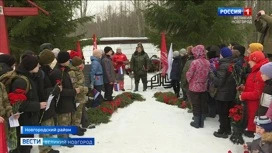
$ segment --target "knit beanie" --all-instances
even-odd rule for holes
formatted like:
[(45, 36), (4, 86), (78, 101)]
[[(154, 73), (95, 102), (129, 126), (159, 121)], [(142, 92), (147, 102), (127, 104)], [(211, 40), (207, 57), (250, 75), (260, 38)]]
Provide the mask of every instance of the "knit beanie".
[(10, 67), (14, 65), (16, 61), (14, 57), (10, 55), (6, 54), (1, 54), (0, 57), (0, 63), (4, 63), (8, 65)]
[(174, 51), (173, 53), (173, 57), (176, 57), (180, 55), (179, 51)]
[(254, 52), (249, 55), (249, 61), (255, 61), (253, 62), (258, 63), (265, 59), (265, 56), (263, 52), (259, 51), (255, 52)]
[(42, 65), (47, 65), (53, 62), (55, 58), (54, 53), (47, 49), (46, 49), (42, 51), (39, 56), (39, 63)]
[(252, 53), (256, 51), (261, 51), (262, 53), (263, 49), (263, 45), (259, 43), (251, 43), (249, 46), (250, 53)]
[(56, 59), (57, 57), (57, 56), (60, 51), (60, 49), (59, 48), (55, 48), (51, 51), (54, 53), (55, 57)]
[(232, 51), (227, 47), (225, 47), (221, 49), (220, 54), (221, 54), (223, 58), (232, 57)]
[(108, 46), (107, 45), (104, 49), (104, 53), (107, 54), (111, 49), (112, 51), (112, 48)]
[(245, 52), (245, 47), (241, 45), (234, 45), (233, 48), (233, 50), (237, 50), (241, 53), (239, 54), (244, 56)]
[(254, 120), (255, 124), (261, 127), (266, 131), (264, 132), (271, 132), (272, 130), (272, 123), (271, 119), (266, 116), (261, 116), (257, 117), (257, 115)]
[(69, 53), (65, 51), (62, 51), (58, 53), (57, 59), (58, 63), (64, 63), (68, 61), (69, 61), (70, 57)]
[(178, 52), (181, 54), (185, 55), (187, 52), (185, 48), (183, 48)]
[(73, 66), (78, 66), (82, 64), (83, 62), (81, 58), (77, 56), (75, 56), (74, 58), (73, 56), (72, 63)]
[(22, 59), (21, 64), (27, 71), (30, 71), (37, 67), (37, 66), (39, 62), (37, 57), (29, 55), (27, 55)]
[(264, 74), (271, 79), (272, 77), (272, 62), (270, 62), (268, 63), (263, 65), (260, 69), (261, 73)]

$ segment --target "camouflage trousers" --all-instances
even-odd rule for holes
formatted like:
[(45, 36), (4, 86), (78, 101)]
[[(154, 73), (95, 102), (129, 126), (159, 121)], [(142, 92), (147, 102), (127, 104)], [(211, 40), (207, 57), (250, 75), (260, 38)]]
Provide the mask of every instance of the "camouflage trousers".
[[(61, 114), (58, 114), (57, 117), (58, 126), (71, 126), (72, 113), (65, 113)], [(58, 135), (58, 138), (68, 138), (69, 136), (69, 134), (62, 134)]]
[[(51, 119), (46, 120), (42, 122), (41, 121), (41, 126), (52, 126), (56, 125), (54, 123), (54, 118), (49, 118)], [(39, 149), (40, 153), (47, 153), (52, 149), (51, 146), (39, 146)], [(53, 136), (50, 134), (42, 134), (38, 136), (41, 138), (49, 138)]]
[(81, 122), (82, 114), (82, 110), (84, 106), (84, 103), (81, 102), (76, 104), (80, 104), (77, 106), (77, 110), (76, 111), (72, 113), (72, 125), (76, 126), (80, 126)]

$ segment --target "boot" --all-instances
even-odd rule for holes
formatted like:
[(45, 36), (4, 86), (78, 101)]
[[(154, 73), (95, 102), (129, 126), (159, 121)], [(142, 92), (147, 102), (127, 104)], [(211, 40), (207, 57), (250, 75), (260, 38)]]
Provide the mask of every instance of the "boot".
[(74, 135), (83, 136), (84, 134), (83, 129), (79, 127), (78, 128), (77, 134)]
[(135, 84), (135, 87), (134, 92), (137, 92), (138, 90), (138, 85), (140, 84)]
[(200, 120), (200, 128), (204, 128), (204, 125), (205, 115), (202, 114)]
[(198, 128), (200, 127), (200, 117), (198, 116), (194, 116), (194, 121), (193, 121), (189, 124), (193, 127)]
[(147, 84), (143, 84), (143, 91), (146, 91), (147, 87)]
[(221, 129), (220, 129), (212, 134), (215, 135), (213, 136), (220, 138), (228, 138), (228, 133)]

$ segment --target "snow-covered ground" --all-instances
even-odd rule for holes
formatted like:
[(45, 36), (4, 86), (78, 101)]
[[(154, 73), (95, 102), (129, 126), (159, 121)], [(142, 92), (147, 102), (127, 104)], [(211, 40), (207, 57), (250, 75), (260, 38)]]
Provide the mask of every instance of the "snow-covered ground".
[[(152, 90), (148, 89), (146, 92), (142, 92), (142, 86), (140, 86), (140, 90), (138, 93), (142, 94), (147, 100), (143, 102), (135, 102), (127, 107), (119, 110), (113, 114), (110, 123), (98, 125), (95, 129), (90, 129), (85, 133), (84, 137), (95, 137), (95, 146), (76, 146), (72, 148), (62, 147), (53, 147), (63, 153), (72, 153), (76, 152), (81, 153), (227, 153), (230, 149), (234, 153), (242, 153), (242, 146), (232, 144), (229, 139), (215, 138), (212, 133), (217, 130), (219, 126), (218, 118), (213, 119), (208, 117), (205, 122), (204, 128), (196, 129), (190, 126), (190, 123), (192, 119), (192, 114), (187, 113), (187, 110), (179, 108), (175, 106), (168, 105), (158, 102), (152, 97), (155, 92), (160, 91), (168, 91), (172, 89), (157, 88)], [(131, 89), (131, 82), (130, 78), (126, 76), (125, 83), (125, 89)], [(38, 152), (36, 147), (34, 147), (31, 153), (36, 153)], [(246, 138), (245, 141), (252, 141)], [(115, 92), (115, 96), (120, 93)]]

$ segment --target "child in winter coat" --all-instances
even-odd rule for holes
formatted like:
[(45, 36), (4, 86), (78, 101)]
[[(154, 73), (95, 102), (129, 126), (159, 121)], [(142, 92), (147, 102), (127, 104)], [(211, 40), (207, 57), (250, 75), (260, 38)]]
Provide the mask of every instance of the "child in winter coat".
[(252, 137), (254, 136), (255, 128), (254, 121), (255, 113), (257, 112), (261, 95), (264, 87), (264, 82), (261, 77), (260, 67), (265, 64), (268, 63), (268, 59), (266, 59), (264, 54), (260, 51), (252, 52), (249, 56), (249, 62), (248, 62), (251, 68), (251, 72), (248, 76), (246, 80), (245, 86), (239, 87), (242, 91), (240, 98), (241, 101), (245, 101), (248, 107), (247, 111), (248, 121), (247, 127), (247, 131), (245, 131), (245, 136)]
[(207, 115), (208, 111), (207, 101), (208, 101), (207, 89), (208, 75), (209, 71), (210, 63), (206, 58), (206, 51), (204, 46), (202, 45), (198, 45), (192, 49), (192, 52), (195, 58), (192, 62), (189, 69), (186, 74), (187, 81), (189, 82), (189, 90), (188, 94), (190, 98), (193, 108), (194, 121), (190, 123), (190, 125), (196, 128), (200, 128), (199, 127), (203, 128), (204, 124), (205, 115)]
[[(260, 99), (260, 105), (258, 109), (258, 113), (259, 115), (263, 115), (267, 114), (272, 120), (272, 106), (271, 104), (272, 100), (272, 62), (270, 62), (264, 65), (260, 68), (261, 76), (265, 84), (262, 95)], [(268, 107), (270, 107), (270, 109), (268, 112)], [(269, 106), (271, 105), (271, 107)]]
[(172, 67), (170, 75), (171, 83), (174, 91), (177, 97), (179, 97), (180, 93), (180, 87), (181, 71), (181, 67), (182, 65), (181, 60), (181, 56), (180, 56), (178, 51), (175, 51), (173, 54), (173, 60), (174, 58), (172, 65)]
[(256, 124), (256, 131), (255, 136), (252, 142), (244, 145), (244, 153), (271, 153), (272, 151), (272, 123), (270, 119), (266, 116), (259, 116), (261, 117), (256, 117), (254, 121)]

